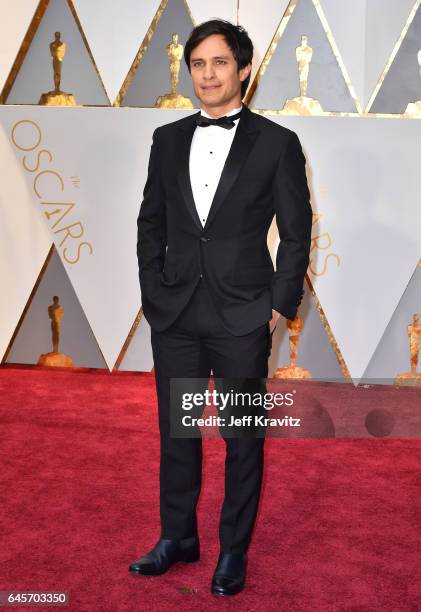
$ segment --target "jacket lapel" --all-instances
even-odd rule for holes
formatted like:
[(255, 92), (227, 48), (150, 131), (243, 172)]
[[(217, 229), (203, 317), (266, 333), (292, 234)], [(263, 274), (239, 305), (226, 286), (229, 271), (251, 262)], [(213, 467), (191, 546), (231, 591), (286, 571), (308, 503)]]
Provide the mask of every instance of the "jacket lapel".
[(190, 116), (191, 121), (179, 127), (177, 137), (176, 149), (177, 153), (177, 177), (180, 189), (188, 209), (196, 225), (201, 231), (203, 227), (198, 215), (193, 195), (190, 178), (189, 167), (190, 148), (193, 136), (196, 126), (195, 118), (200, 112)]
[(197, 115), (192, 115), (192, 121), (180, 128), (178, 133), (177, 148), (178, 153), (177, 174), (179, 185), (185, 201), (193, 220), (201, 231), (207, 230), (218, 210), (223, 203), (239, 175), (242, 167), (251, 150), (259, 131), (254, 121), (253, 113), (245, 106), (223, 169), (210, 209), (204, 228), (198, 215), (192, 191), (189, 170), (190, 147), (196, 125), (194, 118)]

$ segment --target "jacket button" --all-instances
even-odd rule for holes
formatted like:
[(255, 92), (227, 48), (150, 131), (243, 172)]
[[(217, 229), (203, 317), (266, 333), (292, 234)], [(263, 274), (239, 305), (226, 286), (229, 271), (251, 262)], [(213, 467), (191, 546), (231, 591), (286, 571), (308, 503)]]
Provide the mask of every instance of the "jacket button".
[(210, 238), (203, 236), (199, 239), (204, 243), (205, 243), (209, 241), (210, 239)]

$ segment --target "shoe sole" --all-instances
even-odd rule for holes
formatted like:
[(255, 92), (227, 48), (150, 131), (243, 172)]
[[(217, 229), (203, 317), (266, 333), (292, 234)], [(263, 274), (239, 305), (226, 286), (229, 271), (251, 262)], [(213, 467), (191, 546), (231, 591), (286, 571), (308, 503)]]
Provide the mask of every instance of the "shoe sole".
[(129, 566), (129, 573), (136, 574), (134, 575), (156, 576), (162, 575), (168, 571), (175, 565), (180, 562), (185, 563), (192, 563), (196, 562), (200, 560), (200, 556), (195, 557), (182, 559), (180, 559), (176, 561), (167, 569), (161, 572), (154, 572), (142, 571), (135, 569), (131, 569)]
[(221, 597), (230, 597), (238, 594), (243, 590), (241, 587), (240, 589), (233, 592), (228, 593), (226, 592), (214, 590), (211, 590), (211, 592), (214, 596)]

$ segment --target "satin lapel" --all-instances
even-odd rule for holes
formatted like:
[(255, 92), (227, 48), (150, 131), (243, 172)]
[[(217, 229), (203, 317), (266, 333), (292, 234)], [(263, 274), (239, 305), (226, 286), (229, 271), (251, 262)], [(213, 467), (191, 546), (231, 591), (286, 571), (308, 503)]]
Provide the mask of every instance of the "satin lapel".
[(197, 227), (202, 231), (203, 227), (197, 212), (191, 185), (189, 169), (189, 160), (191, 143), (196, 126), (194, 119), (196, 115), (191, 115), (191, 123), (178, 128), (176, 149), (177, 153), (177, 177), (180, 189), (188, 209)]
[(240, 171), (254, 144), (256, 138), (258, 134), (258, 130), (255, 126), (253, 120), (253, 114), (248, 108), (244, 108), (244, 113), (240, 120), (222, 172), (218, 186), (213, 199), (205, 225), (203, 229), (207, 230), (210, 224), (213, 220), (218, 210), (224, 201), (239, 175)]

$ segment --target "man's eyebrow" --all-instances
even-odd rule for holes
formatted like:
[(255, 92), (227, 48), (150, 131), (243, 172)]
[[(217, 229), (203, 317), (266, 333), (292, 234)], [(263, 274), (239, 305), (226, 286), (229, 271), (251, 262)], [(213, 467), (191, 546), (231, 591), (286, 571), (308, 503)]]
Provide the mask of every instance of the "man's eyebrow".
[[(210, 59), (226, 59), (226, 60), (230, 59), (229, 56), (221, 55), (219, 56), (215, 56)], [(203, 58), (194, 57), (196, 58), (191, 58), (191, 62), (196, 61), (203, 61)]]

